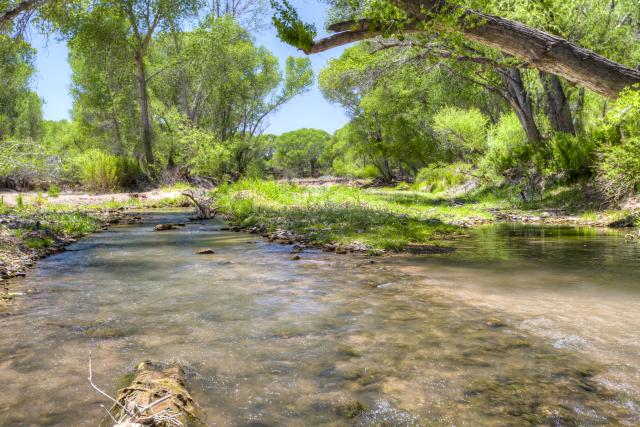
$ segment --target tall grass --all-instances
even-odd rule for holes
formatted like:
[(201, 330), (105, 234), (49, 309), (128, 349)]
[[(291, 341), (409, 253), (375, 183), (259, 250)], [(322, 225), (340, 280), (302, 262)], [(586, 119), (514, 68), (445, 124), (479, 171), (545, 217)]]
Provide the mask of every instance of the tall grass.
[(216, 193), (217, 202), (222, 211), (233, 216), (236, 222), (242, 226), (265, 225), (271, 230), (286, 229), (305, 235), (315, 242), (322, 243), (334, 242), (341, 243), (361, 242), (372, 248), (399, 251), (409, 244), (432, 241), (458, 229), (454, 227), (445, 225), (403, 207), (394, 206), (387, 201), (378, 198), (375, 194), (356, 188), (342, 186), (320, 187), (302, 187), (292, 184), (277, 183), (272, 181), (243, 180), (234, 184), (221, 186)]
[(75, 173), (81, 182), (87, 189), (98, 192), (109, 192), (131, 187), (134, 185), (137, 178), (141, 173), (140, 167), (133, 159), (126, 157), (112, 155), (99, 150), (91, 150), (74, 159), (74, 167)]

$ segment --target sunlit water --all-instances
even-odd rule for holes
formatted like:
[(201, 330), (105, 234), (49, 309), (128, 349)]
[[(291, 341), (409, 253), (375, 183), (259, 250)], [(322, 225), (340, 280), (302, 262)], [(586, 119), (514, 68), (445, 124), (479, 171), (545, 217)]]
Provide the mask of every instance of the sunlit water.
[[(305, 251), (299, 261), (292, 260), (291, 247), (272, 244), (252, 235), (221, 231), (222, 223), (213, 222), (162, 233), (151, 232), (152, 224), (120, 228), (85, 239), (67, 252), (45, 260), (17, 286), (38, 288), (41, 293), (18, 304), (0, 319), (0, 425), (29, 425), (90, 426), (104, 419), (103, 400), (87, 382), (89, 350), (93, 350), (94, 380), (113, 395), (126, 374), (141, 360), (179, 361), (188, 368), (188, 384), (211, 425), (233, 426), (384, 425), (568, 425), (636, 425), (640, 422), (638, 400), (640, 393), (640, 298), (639, 247), (618, 234), (500, 226), (480, 230), (475, 237), (455, 244), (461, 248), (452, 255), (379, 258), (371, 265), (368, 258)], [(156, 221), (183, 222), (184, 214), (156, 214)], [(198, 256), (193, 253), (200, 248), (213, 248), (217, 254)]]

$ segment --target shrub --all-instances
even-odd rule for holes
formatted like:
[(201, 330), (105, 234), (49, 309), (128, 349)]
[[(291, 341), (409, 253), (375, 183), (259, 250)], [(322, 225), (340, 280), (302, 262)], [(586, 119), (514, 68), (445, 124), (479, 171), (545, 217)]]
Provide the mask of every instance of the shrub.
[(502, 116), (499, 122), (489, 134), (488, 141), (488, 149), (484, 157), (481, 162), (481, 166), (489, 173), (494, 173), (501, 175), (508, 170), (527, 163), (531, 158), (533, 154), (533, 150), (527, 140), (526, 135), (517, 117), (513, 112)]
[(597, 168), (597, 182), (602, 191), (610, 197), (617, 200), (640, 190), (640, 85), (634, 85), (623, 92), (607, 115), (605, 122), (598, 133), (601, 138), (601, 146), (599, 151), (600, 161)]
[(598, 177), (597, 181), (601, 189), (609, 196), (617, 200), (640, 190), (640, 137), (635, 137), (620, 145), (613, 145), (602, 149), (600, 153), (601, 157), (601, 161), (598, 166)]
[(50, 185), (47, 191), (48, 196), (52, 198), (56, 198), (60, 196), (61, 195), (61, 191), (59, 187), (55, 185)]
[(230, 150), (221, 143), (210, 141), (211, 143), (206, 142), (198, 145), (195, 149), (194, 154), (189, 163), (191, 172), (198, 175), (220, 180), (227, 178), (229, 174), (229, 165), (232, 159), (232, 154)]
[(431, 192), (439, 192), (463, 184), (469, 179), (470, 165), (466, 163), (454, 163), (452, 164), (437, 164), (431, 165), (420, 170), (416, 178), (416, 185), (421, 189)]
[(83, 186), (92, 191), (104, 192), (115, 191), (122, 188), (129, 188), (135, 185), (137, 178), (142, 174), (139, 166), (133, 159), (126, 157), (112, 155), (103, 151), (94, 149), (86, 152), (76, 157), (72, 161), (72, 175), (81, 182)]
[(433, 119), (433, 128), (440, 141), (444, 143), (446, 148), (452, 152), (457, 157), (467, 154), (477, 154), (485, 151), (487, 140), (487, 129), (488, 119), (479, 110), (474, 108), (466, 110), (454, 107), (445, 107), (436, 114)]
[(571, 179), (573, 179), (589, 175), (595, 156), (595, 145), (592, 139), (580, 138), (569, 134), (559, 133), (550, 142), (550, 147), (552, 151), (556, 171), (564, 173)]

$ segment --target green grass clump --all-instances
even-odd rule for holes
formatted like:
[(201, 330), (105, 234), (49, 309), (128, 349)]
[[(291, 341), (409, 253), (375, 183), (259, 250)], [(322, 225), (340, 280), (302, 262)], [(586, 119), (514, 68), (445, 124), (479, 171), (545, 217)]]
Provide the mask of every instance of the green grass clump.
[(63, 234), (70, 237), (77, 238), (96, 231), (100, 224), (99, 220), (83, 213), (62, 213), (58, 214), (51, 214), (47, 216), (47, 219), (50, 223), (49, 228), (56, 234)]
[(57, 198), (61, 195), (61, 191), (59, 187), (55, 185), (50, 185), (47, 191), (47, 193), (48, 197), (53, 198)]
[[(363, 243), (371, 248), (398, 251), (413, 243), (435, 242), (458, 230), (455, 226), (447, 225), (437, 220), (417, 203), (403, 204), (405, 192), (389, 192), (377, 193), (361, 189), (343, 186), (319, 187), (301, 187), (294, 184), (282, 184), (271, 181), (243, 180), (230, 186), (226, 185), (219, 188), (216, 193), (218, 207), (225, 213), (232, 215), (237, 223), (242, 226), (265, 225), (269, 230), (286, 229), (305, 235), (317, 243), (341, 243), (346, 244), (356, 241)], [(389, 194), (395, 194), (400, 200), (389, 201)]]

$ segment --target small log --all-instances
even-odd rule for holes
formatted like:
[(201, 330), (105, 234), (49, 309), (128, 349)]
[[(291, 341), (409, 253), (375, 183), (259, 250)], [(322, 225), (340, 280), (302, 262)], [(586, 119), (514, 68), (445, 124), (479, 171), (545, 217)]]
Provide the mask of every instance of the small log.
[(190, 426), (199, 427), (205, 425), (199, 408), (187, 390), (184, 379), (184, 370), (177, 364), (163, 366), (146, 360), (138, 366), (133, 380), (129, 386), (118, 391), (117, 402), (110, 411), (116, 422), (114, 427), (136, 427), (140, 426), (161, 427), (185, 427)]

